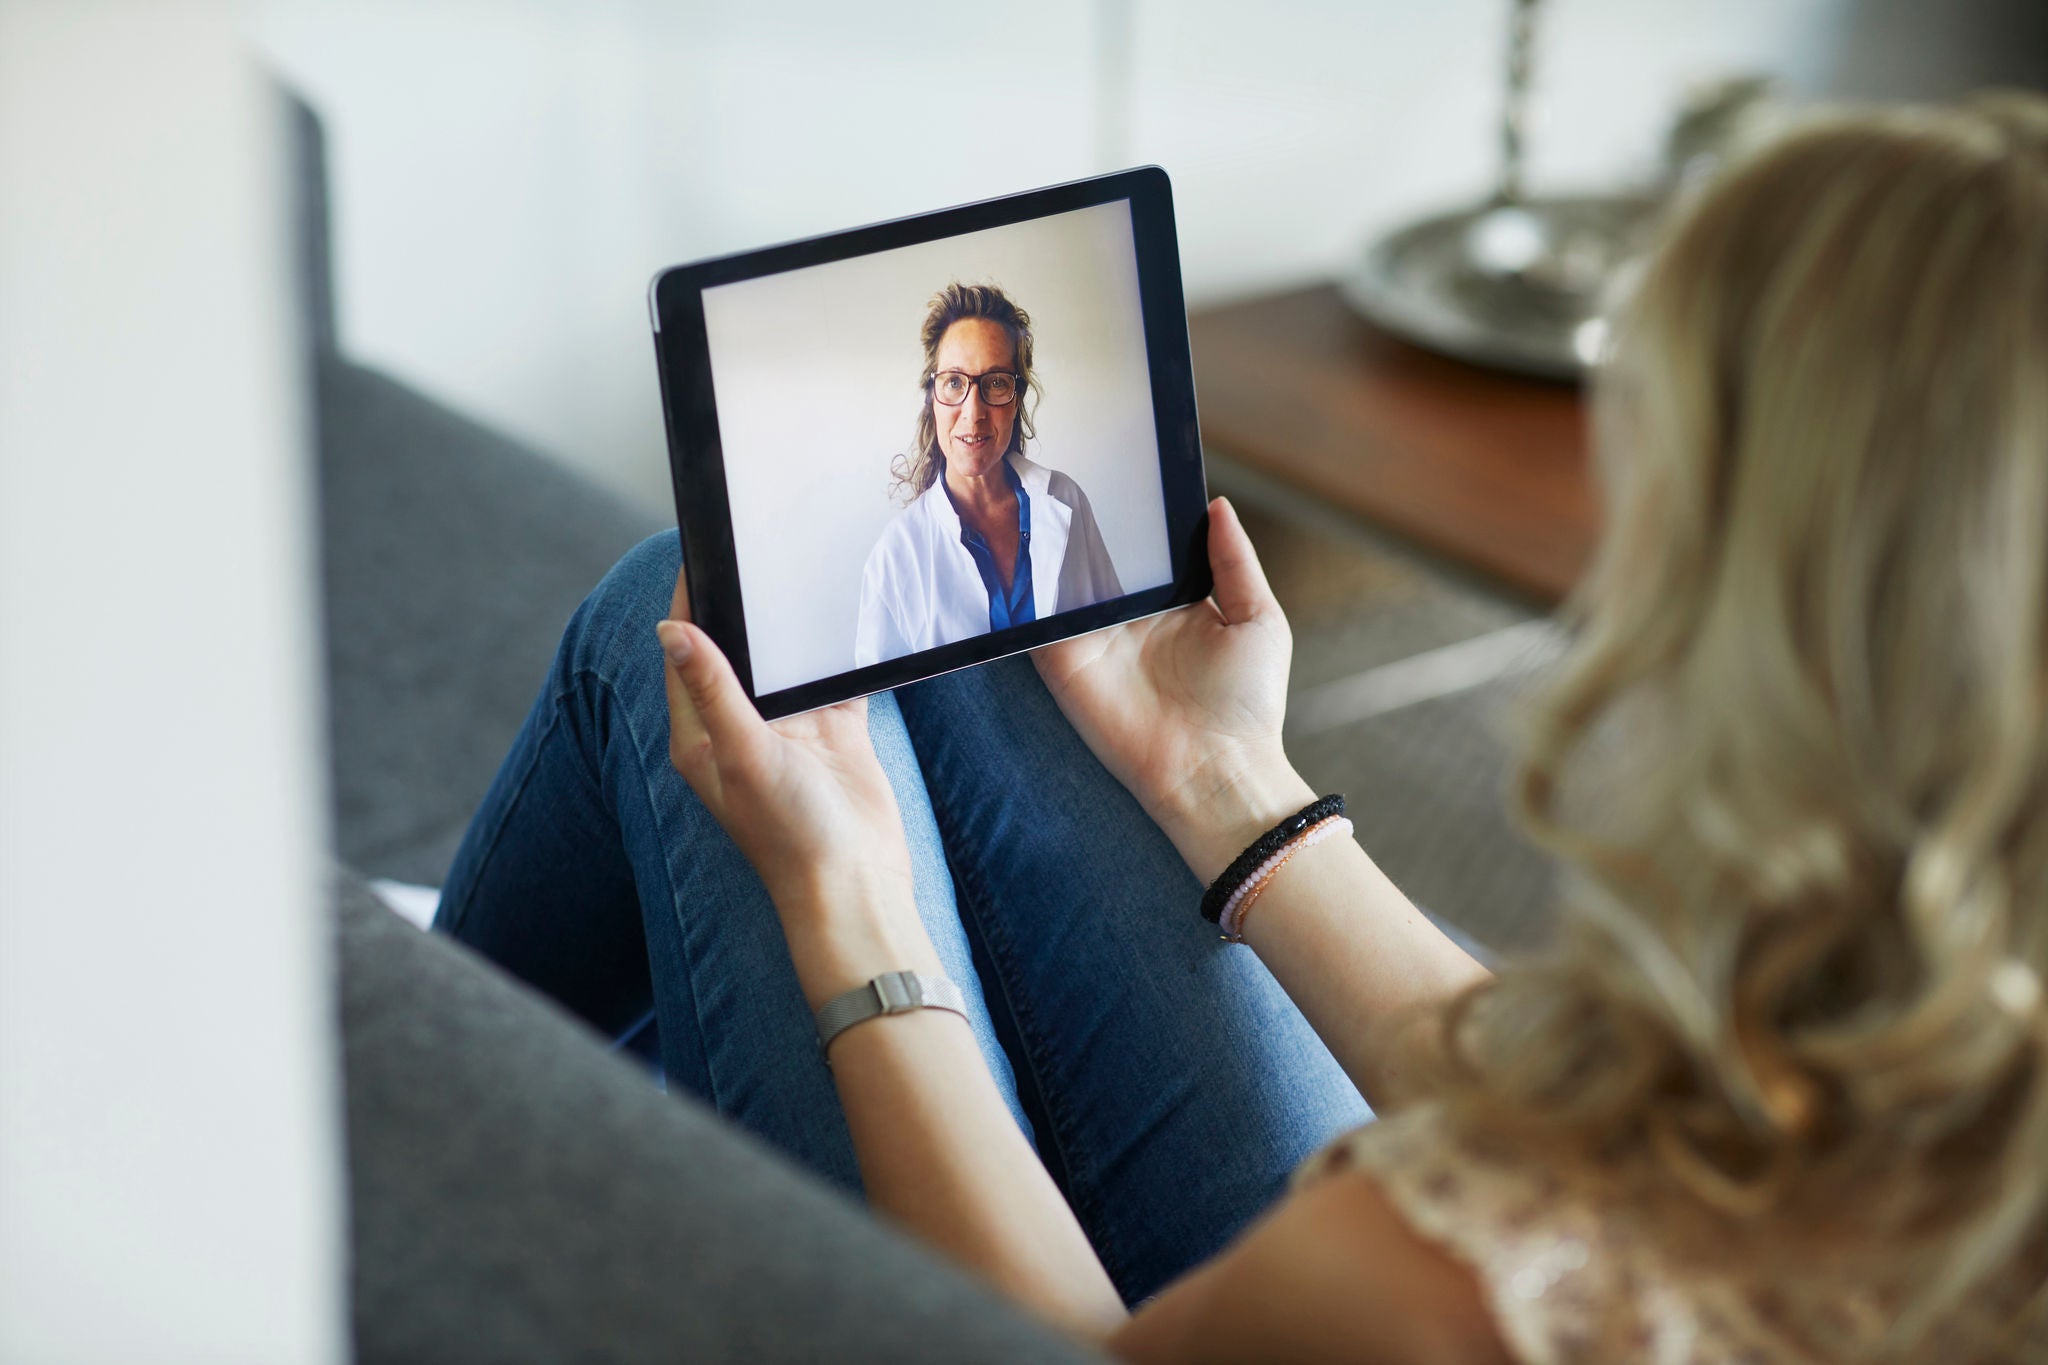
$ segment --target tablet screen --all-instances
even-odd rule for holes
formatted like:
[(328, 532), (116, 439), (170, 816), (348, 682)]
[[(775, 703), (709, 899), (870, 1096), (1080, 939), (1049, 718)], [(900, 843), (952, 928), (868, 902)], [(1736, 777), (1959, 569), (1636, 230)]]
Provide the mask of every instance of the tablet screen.
[(657, 274), (649, 292), (691, 611), (770, 718), (910, 683), (1199, 601), (1208, 594), (1206, 495), (1169, 182), (1159, 167), (1143, 167), (674, 267)]
[(1171, 583), (1174, 576), (1130, 200), (1122, 200), (703, 289), (704, 327), (753, 691), (769, 694)]

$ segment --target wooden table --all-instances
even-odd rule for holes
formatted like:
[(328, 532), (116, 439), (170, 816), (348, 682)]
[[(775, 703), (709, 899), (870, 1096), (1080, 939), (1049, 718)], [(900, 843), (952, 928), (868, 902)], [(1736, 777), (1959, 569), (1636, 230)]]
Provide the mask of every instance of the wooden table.
[(1588, 475), (1586, 422), (1579, 392), (1566, 386), (1500, 375), (1428, 353), (1393, 339), (1363, 321), (1326, 285), (1202, 310), (1190, 317), (1193, 358), (1204, 440), (1257, 473), (1549, 604), (1567, 593), (1587, 562), (1597, 532), (1598, 508)]

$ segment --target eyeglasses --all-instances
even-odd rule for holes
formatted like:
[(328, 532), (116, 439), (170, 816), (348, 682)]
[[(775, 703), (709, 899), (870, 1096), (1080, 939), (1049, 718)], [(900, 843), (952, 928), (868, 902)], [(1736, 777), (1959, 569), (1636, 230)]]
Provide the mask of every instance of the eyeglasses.
[(966, 400), (970, 387), (978, 386), (983, 404), (996, 407), (1007, 406), (1015, 400), (1022, 376), (1012, 372), (994, 370), (975, 375), (953, 370), (936, 373), (931, 382), (935, 401), (947, 406), (958, 406)]

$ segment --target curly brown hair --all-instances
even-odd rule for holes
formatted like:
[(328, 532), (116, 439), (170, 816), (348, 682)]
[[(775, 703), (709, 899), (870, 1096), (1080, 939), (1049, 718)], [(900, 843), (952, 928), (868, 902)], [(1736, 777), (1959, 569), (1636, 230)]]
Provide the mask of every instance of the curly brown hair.
[(947, 331), (957, 322), (970, 319), (989, 320), (1003, 327), (1013, 339), (1016, 371), (1022, 376), (1024, 388), (1007, 454), (1021, 454), (1027, 441), (1035, 437), (1032, 414), (1042, 391), (1033, 364), (1034, 341), (1030, 316), (996, 284), (963, 284), (953, 280), (932, 297), (920, 331), (924, 362), (919, 384), (923, 397), (911, 448), (892, 462), (892, 497), (906, 506), (933, 485), (942, 460), (933, 410), (932, 386), (938, 348)]

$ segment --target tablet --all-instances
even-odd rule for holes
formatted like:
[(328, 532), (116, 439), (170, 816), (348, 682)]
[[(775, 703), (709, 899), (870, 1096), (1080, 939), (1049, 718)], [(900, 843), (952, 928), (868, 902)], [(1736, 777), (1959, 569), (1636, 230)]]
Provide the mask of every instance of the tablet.
[(1152, 166), (667, 269), (649, 287), (658, 364), (692, 617), (724, 651), (763, 715), (772, 718), (883, 690), (1198, 601), (1209, 593), (1204, 480), (1169, 179)]

